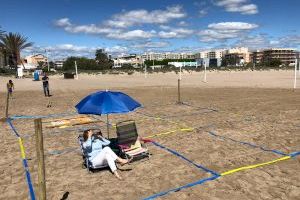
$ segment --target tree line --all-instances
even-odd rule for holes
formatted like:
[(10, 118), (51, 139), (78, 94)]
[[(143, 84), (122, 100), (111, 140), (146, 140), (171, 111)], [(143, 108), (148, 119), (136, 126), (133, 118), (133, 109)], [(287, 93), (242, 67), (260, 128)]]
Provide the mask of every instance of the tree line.
[(62, 70), (65, 71), (74, 71), (75, 62), (76, 60), (77, 68), (80, 70), (107, 70), (112, 68), (113, 64), (113, 60), (109, 59), (107, 55), (104, 51), (103, 49), (97, 49), (95, 55), (95, 59), (92, 59), (84, 57), (77, 57), (71, 56), (73, 57), (68, 57), (64, 63), (63, 62), (63, 66)]

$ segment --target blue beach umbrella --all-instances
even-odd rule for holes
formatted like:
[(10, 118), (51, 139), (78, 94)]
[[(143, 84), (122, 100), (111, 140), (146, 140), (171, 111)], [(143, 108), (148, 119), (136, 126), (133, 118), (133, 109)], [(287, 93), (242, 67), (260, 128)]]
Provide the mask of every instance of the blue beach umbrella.
[(109, 123), (108, 118), (108, 114), (117, 113), (127, 113), (132, 111), (139, 107), (143, 106), (138, 102), (126, 94), (122, 93), (123, 92), (109, 91), (98, 91), (100, 92), (93, 93), (89, 95), (84, 98), (75, 106), (79, 114), (92, 114), (99, 115), (106, 114), (107, 116), (107, 122), (108, 138), (109, 136), (109, 128), (108, 130)]

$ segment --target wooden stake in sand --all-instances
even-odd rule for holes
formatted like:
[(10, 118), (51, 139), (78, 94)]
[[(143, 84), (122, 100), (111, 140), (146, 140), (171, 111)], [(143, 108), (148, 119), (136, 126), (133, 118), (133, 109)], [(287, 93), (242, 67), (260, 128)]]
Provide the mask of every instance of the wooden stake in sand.
[(77, 63), (78, 62), (74, 61), (75, 63), (75, 70), (76, 76), (76, 80), (78, 80), (78, 76)]
[(206, 67), (206, 62), (204, 62), (204, 77), (203, 82), (207, 83), (205, 82), (207, 82), (206, 75), (206, 71), (207, 65)]
[(108, 140), (109, 138), (109, 118), (107, 113), (107, 130)]
[(147, 67), (144, 63), (144, 77), (147, 78)]
[(9, 104), (9, 91), (7, 91), (7, 95), (6, 104), (6, 115), (5, 113), (6, 120), (8, 118), (8, 114)]
[(42, 126), (42, 122), (41, 118), (39, 118), (34, 120), (35, 129), (36, 145), (36, 150), (38, 162), (38, 192), (39, 200), (46, 200), (46, 190), (45, 171), (44, 154), (43, 139)]
[(296, 84), (297, 78), (297, 69), (298, 61), (296, 58), (295, 63), (295, 67), (294, 80), (294, 89), (296, 89), (297, 83)]
[(181, 103), (181, 99), (180, 88), (180, 81), (182, 80), (178, 79), (178, 102), (176, 103), (180, 104)]

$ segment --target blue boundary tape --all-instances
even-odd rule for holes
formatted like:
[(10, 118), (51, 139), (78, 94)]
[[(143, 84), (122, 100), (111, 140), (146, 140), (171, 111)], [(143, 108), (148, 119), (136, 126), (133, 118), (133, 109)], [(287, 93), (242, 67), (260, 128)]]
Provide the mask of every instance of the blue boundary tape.
[(41, 115), (18, 115), (12, 116), (9, 118), (13, 120), (18, 119), (29, 119), (44, 118), (62, 117), (63, 116), (76, 115), (79, 113), (75, 112), (71, 112), (73, 113), (69, 112), (71, 113), (61, 113), (57, 114)]
[(289, 154), (292, 158), (300, 155), (300, 151), (296, 152), (294, 152), (290, 154)]
[(9, 119), (8, 117), (7, 122), (13, 131), (17, 138), (18, 137), (19, 139), (20, 136), (13, 125), (10, 118)]
[(214, 176), (207, 178), (201, 179), (195, 182), (190, 183), (183, 186), (171, 189), (167, 191), (161, 192), (148, 197), (144, 198), (144, 200), (150, 200), (155, 199), (162, 196), (166, 195), (173, 192), (177, 192), (183, 189), (184, 189), (195, 186), (196, 185), (200, 185), (206, 182), (214, 180), (220, 177), (221, 176), (214, 175), (216, 176)]
[[(29, 192), (31, 199), (31, 200), (35, 200), (35, 194), (31, 179), (30, 172), (28, 166), (27, 160), (26, 158), (22, 158), (23, 164), (24, 169), (26, 174), (26, 179), (29, 191)], [(20, 135), (19, 135), (11, 121), (11, 119), (7, 119), (7, 122), (13, 131), (17, 138), (21, 138)]]
[(243, 142), (243, 141), (236, 140), (232, 138), (220, 135), (217, 134), (211, 131), (208, 131), (209, 134), (216, 137), (224, 139), (230, 140), (234, 142), (249, 146), (254, 148), (258, 148), (262, 150), (267, 152), (271, 152), (279, 155), (287, 156), (290, 154), (287, 154), (278, 150), (276, 150), (268, 149), (262, 146), (258, 146), (258, 145), (247, 142)]
[(152, 143), (157, 146), (163, 149), (168, 151), (184, 160), (190, 163), (198, 168), (199, 168), (205, 171), (210, 173), (215, 176), (220, 176), (220, 174), (203, 166), (195, 163), (182, 155), (175, 151), (162, 145), (158, 143), (153, 141)]

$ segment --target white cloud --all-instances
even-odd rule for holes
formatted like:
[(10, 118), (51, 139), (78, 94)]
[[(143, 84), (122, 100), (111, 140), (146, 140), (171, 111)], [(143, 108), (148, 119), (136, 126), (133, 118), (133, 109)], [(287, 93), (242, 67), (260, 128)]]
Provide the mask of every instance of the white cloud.
[(69, 18), (62, 18), (58, 20), (57, 20), (54, 22), (56, 26), (62, 27), (71, 26), (71, 22), (70, 22)]
[[(46, 54), (45, 51), (46, 50), (48, 51), (49, 59), (52, 60), (56, 60), (66, 58), (72, 56), (83, 57), (94, 58), (96, 49), (101, 49), (104, 47), (98, 47), (94, 46), (94, 47), (83, 46), (79, 46), (71, 44), (57, 44), (59, 45), (49, 46), (34, 46), (23, 50), (22, 52), (22, 56), (23, 56), (40, 53), (42, 54)], [(124, 46), (120, 46), (119, 45), (115, 46), (109, 47), (104, 48), (107, 53), (115, 55), (118, 54), (122, 53), (126, 53), (128, 52), (128, 48)]]
[(258, 28), (258, 26), (257, 24), (253, 24), (242, 22), (223, 22), (219, 23), (213, 23), (208, 25), (208, 28), (218, 30), (249, 30), (253, 29)]
[(142, 39), (146, 39), (154, 37), (156, 33), (155, 31), (149, 31), (137, 30), (133, 30), (131, 31), (130, 31), (119, 33), (118, 32), (114, 33), (110, 33), (106, 35), (108, 38), (119, 39), (127, 40)]
[(216, 3), (217, 6), (224, 7), (227, 12), (238, 12), (242, 14), (248, 15), (257, 14), (258, 12), (258, 10), (257, 5), (249, 3), (248, 4), (248, 0), (218, 0)]
[(114, 29), (93, 24), (83, 25), (77, 25), (72, 23), (69, 18), (62, 18), (55, 21), (54, 20), (54, 25), (62, 28), (66, 31), (70, 33), (77, 33), (96, 34), (105, 34), (113, 32), (120, 32), (120, 30)]
[(175, 19), (180, 19), (185, 17), (186, 15), (182, 8), (183, 7), (176, 5), (178, 6), (175, 6), (167, 7), (166, 10), (158, 10), (148, 11), (143, 9), (139, 10), (134, 10), (115, 15), (113, 16), (111, 20), (106, 21), (106, 25), (113, 27), (122, 28), (127, 28), (134, 25), (145, 24), (163, 24)]
[(253, 24), (241, 22), (222, 22), (220, 23), (213, 23), (208, 25), (208, 29), (200, 31), (199, 33), (200, 39), (200, 41), (205, 42), (210, 42), (225, 41), (229, 39), (239, 38), (244, 36), (250, 31), (259, 27), (258, 26), (257, 24)]
[(108, 38), (124, 40), (143, 39), (145, 39), (153, 37), (156, 35), (156, 32), (152, 30), (153, 31), (136, 30), (124, 31), (124, 30), (107, 27), (93, 24), (83, 25), (78, 25), (71, 23), (71, 21), (67, 18), (64, 18), (57, 20), (53, 23), (57, 26), (61, 27), (66, 31), (73, 34), (78, 33), (92, 34), (99, 35), (103, 35)]
[(247, 47), (252, 50), (260, 49), (264, 48), (268, 48), (272, 46), (273, 46), (271, 42), (267, 36), (262, 34), (258, 34), (260, 35), (246, 36), (241, 38), (236, 44), (236, 46), (243, 46)]
[(300, 35), (290, 35), (286, 36), (279, 38), (278, 42), (281, 46), (288, 47), (300, 47)]
[(183, 28), (174, 27), (166, 26), (161, 26), (159, 27), (165, 31), (159, 31), (158, 36), (161, 38), (184, 38), (194, 33), (194, 30)]
[(150, 42), (136, 44), (131, 46), (133, 48), (143, 49), (146, 48), (163, 48), (168, 46), (171, 44), (168, 42), (161, 41), (157, 42), (153, 42), (149, 41)]
[(177, 37), (177, 33), (172, 31), (168, 32), (165, 31), (161, 31), (158, 33), (159, 37), (164, 38), (176, 38)]
[(180, 26), (188, 26), (188, 23), (185, 21), (181, 21), (177, 24)]
[(270, 36), (269, 36), (265, 34), (259, 34), (261, 35), (248, 36), (241, 38), (236, 44), (239, 46), (246, 46), (250, 48), (248, 49), (256, 49), (271, 48), (282, 47), (295, 48), (300, 47), (300, 35), (288, 35), (283, 37), (277, 38), (272, 38), (272, 40), (270, 40)]
[(202, 17), (206, 16), (208, 14), (208, 10), (206, 9), (203, 9), (199, 10), (199, 16)]

